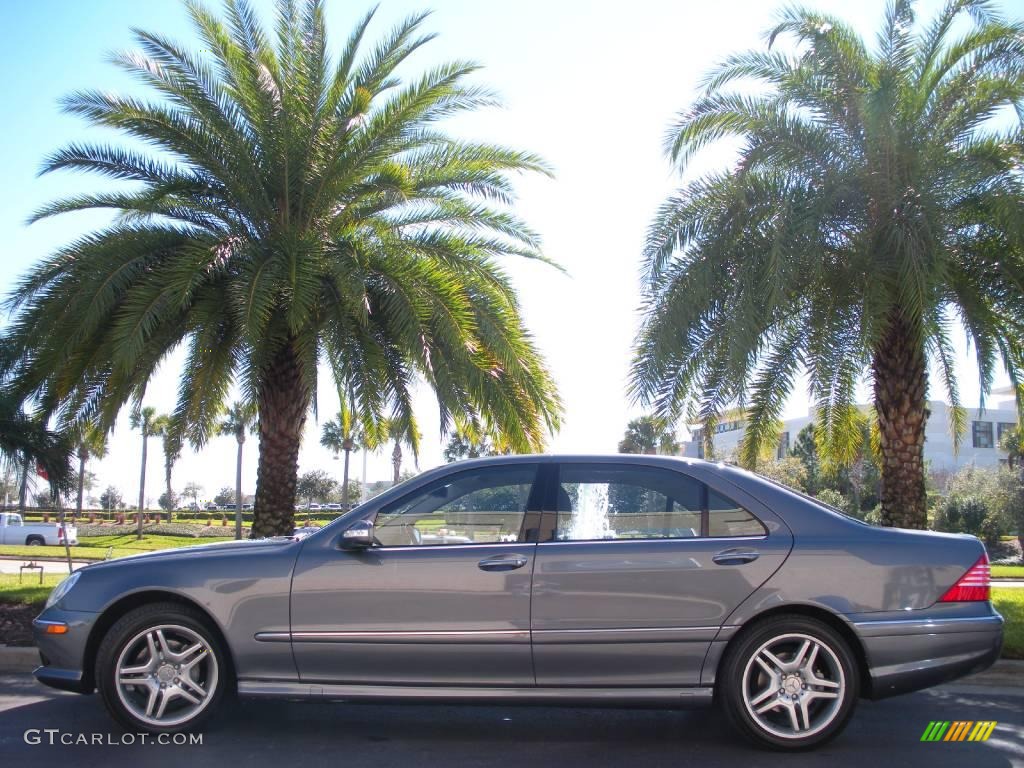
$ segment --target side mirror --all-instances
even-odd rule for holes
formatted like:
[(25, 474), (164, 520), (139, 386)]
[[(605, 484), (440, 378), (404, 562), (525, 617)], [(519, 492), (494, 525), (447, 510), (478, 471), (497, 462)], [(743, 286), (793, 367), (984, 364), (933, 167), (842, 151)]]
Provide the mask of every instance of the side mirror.
[(343, 549), (363, 549), (373, 546), (375, 540), (373, 524), (370, 520), (359, 520), (350, 525), (349, 527), (343, 530), (339, 545)]

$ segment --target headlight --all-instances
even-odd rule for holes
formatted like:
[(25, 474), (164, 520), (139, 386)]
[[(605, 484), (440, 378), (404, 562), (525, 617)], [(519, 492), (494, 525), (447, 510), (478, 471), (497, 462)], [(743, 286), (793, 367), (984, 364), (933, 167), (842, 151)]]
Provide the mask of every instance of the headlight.
[(45, 604), (45, 608), (48, 608), (60, 601), (74, 586), (77, 582), (80, 576), (80, 572), (74, 572), (57, 585), (50, 594)]

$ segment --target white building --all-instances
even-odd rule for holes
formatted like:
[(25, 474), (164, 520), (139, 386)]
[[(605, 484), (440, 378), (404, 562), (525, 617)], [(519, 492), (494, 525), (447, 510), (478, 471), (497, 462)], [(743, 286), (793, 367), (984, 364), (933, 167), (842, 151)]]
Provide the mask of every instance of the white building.
[[(929, 401), (930, 415), (926, 424), (925, 460), (932, 470), (954, 470), (972, 464), (981, 467), (1006, 463), (1007, 454), (998, 448), (1002, 435), (1017, 424), (1017, 413), (1012, 386), (993, 391), (992, 404), (983, 411), (967, 409), (967, 431), (961, 438), (959, 452), (955, 451), (949, 421), (950, 407), (942, 401)], [(714, 439), (715, 455), (725, 456), (736, 450), (745, 432), (745, 422), (741, 417), (719, 423)], [(813, 409), (806, 416), (785, 420), (776, 453), (777, 459), (786, 456), (801, 430), (814, 421)], [(688, 440), (682, 444), (682, 455), (701, 458), (704, 452), (698, 425), (690, 425)]]

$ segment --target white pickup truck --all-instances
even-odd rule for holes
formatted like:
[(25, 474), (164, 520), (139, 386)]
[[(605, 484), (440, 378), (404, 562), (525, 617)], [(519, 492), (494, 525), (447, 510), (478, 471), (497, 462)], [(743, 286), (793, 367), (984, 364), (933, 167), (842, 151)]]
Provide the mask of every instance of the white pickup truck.
[[(60, 524), (40, 523), (25, 523), (19, 513), (0, 513), (0, 544), (17, 545), (63, 545), (65, 541), (65, 526)], [(76, 526), (66, 526), (69, 545), (78, 545)]]

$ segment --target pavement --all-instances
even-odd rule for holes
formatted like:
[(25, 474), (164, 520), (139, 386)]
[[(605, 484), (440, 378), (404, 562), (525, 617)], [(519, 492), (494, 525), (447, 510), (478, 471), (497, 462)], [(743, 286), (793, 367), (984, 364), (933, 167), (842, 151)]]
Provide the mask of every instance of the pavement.
[[(22, 557), (17, 558), (0, 558), (0, 573), (16, 574), (20, 573), (19, 567), (31, 561), (43, 567), (45, 573), (68, 573), (68, 568), (66, 560), (56, 560)], [(24, 578), (27, 584), (34, 575), (38, 580), (38, 571), (24, 571)], [(72, 561), (72, 565), (76, 570), (92, 561)]]
[[(850, 725), (836, 741), (814, 752), (787, 756), (748, 747), (727, 728), (716, 709), (686, 711), (474, 706), (346, 704), (342, 703), (240, 701), (201, 732), (201, 744), (143, 744), (138, 736), (122, 732), (108, 719), (97, 696), (82, 696), (45, 689), (23, 674), (0, 674), (0, 765), (39, 767), (178, 766), (187, 761), (190, 768), (236, 765), (276, 767), (293, 765), (355, 768), (384, 766), (460, 768), (464, 766), (525, 766), (529, 768), (557, 768), (619, 766), (698, 766), (705, 768), (826, 765), (830, 768), (880, 768), (884, 766), (980, 768), (1024, 765), (1024, 688), (952, 684), (880, 702), (861, 701)], [(920, 737), (932, 720), (994, 720), (999, 722), (988, 742), (922, 743)]]

